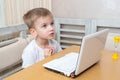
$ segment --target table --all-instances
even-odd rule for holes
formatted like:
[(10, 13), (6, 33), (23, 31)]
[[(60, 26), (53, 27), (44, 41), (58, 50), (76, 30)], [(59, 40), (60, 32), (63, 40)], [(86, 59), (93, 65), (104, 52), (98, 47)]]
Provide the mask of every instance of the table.
[(73, 45), (74, 46), (71, 46), (64, 50), (59, 52), (58, 53), (47, 58), (31, 66), (16, 73), (3, 79), (4, 80), (120, 80), (120, 59), (116, 60), (112, 60), (112, 58), (111, 57), (113, 52), (112, 51), (104, 50), (99, 54), (101, 54), (101, 58), (99, 62), (95, 65), (89, 69), (78, 76), (79, 77), (73, 78), (67, 77), (61, 74), (53, 72), (54, 71), (50, 71), (44, 68), (42, 65), (43, 64), (51, 60), (62, 56), (70, 52), (79, 52), (79, 48), (81, 47), (77, 46)]

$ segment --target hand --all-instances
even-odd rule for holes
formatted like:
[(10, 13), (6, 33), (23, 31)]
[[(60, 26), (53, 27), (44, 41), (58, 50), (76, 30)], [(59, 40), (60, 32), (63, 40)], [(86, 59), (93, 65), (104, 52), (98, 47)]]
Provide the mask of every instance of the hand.
[(44, 49), (44, 56), (46, 57), (50, 56), (54, 54), (54, 48), (51, 46), (46, 46)]

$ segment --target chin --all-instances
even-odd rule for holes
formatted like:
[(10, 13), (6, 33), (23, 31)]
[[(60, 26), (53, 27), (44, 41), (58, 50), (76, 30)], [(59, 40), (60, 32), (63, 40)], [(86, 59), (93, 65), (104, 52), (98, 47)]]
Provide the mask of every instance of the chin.
[(53, 37), (49, 39), (54, 39), (54, 37)]
[(50, 37), (47, 39), (54, 39), (54, 37)]

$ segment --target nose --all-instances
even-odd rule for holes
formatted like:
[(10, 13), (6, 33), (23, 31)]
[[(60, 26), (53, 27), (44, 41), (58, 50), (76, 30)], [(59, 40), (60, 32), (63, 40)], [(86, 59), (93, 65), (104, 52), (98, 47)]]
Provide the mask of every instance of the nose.
[(49, 30), (54, 30), (54, 26), (53, 25), (49, 25)]

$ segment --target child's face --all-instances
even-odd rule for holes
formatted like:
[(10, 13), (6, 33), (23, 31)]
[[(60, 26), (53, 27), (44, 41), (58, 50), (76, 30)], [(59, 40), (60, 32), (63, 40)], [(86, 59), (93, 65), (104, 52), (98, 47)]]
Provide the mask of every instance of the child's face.
[(47, 17), (42, 17), (38, 18), (35, 22), (35, 29), (37, 37), (41, 39), (50, 39), (54, 38), (55, 32), (54, 24), (53, 17), (51, 16), (45, 16)]

